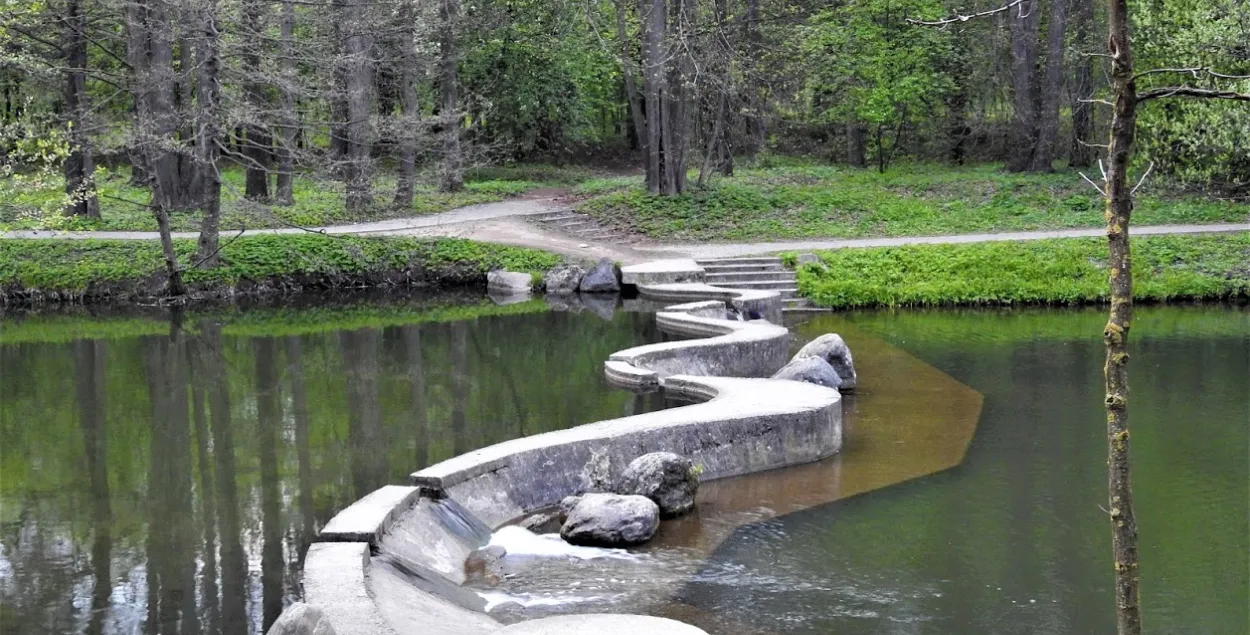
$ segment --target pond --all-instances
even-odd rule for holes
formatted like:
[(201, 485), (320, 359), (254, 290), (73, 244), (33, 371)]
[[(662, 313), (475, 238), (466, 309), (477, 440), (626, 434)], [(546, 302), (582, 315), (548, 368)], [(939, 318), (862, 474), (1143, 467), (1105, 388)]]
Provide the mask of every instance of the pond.
[[(508, 438), (664, 407), (662, 399), (610, 389), (601, 378), (601, 363), (612, 351), (661, 338), (647, 313), (549, 312), (541, 301), (501, 307), (475, 300), (415, 299), (338, 304), (327, 308), (209, 311), (169, 320), (140, 316), (45, 316), (0, 323), (0, 633), (258, 633), (296, 597), (303, 550), (320, 525), (356, 498), (425, 465)], [(833, 462), (705, 487), (711, 504), (762, 493), (769, 504), (718, 528), (724, 508), (672, 525), (648, 556), (681, 573), (664, 597), (614, 604), (693, 621), (715, 633), (1080, 633), (1113, 631), (1101, 405), (1101, 310), (864, 312), (814, 318), (795, 326), (800, 341), (828, 331), (845, 331), (862, 367), (888, 375), (849, 400), (847, 447)], [(1246, 633), (1250, 558), (1250, 312), (1243, 306), (1143, 308), (1133, 333), (1132, 402), (1134, 480), (1142, 542), (1143, 601), (1147, 632)], [(898, 382), (935, 387), (896, 421), (874, 421), (871, 404)], [(913, 425), (950, 409), (971, 423), (919, 444), (906, 435)], [(833, 473), (839, 481), (831, 503), (806, 501)], [(882, 444), (912, 452), (879, 459)]]

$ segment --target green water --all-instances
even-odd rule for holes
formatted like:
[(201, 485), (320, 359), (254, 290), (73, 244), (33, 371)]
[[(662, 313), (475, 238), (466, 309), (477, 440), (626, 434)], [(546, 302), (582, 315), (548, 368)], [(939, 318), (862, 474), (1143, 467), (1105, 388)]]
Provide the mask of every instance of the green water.
[(403, 482), (409, 471), (502, 440), (662, 407), (653, 396), (638, 397), (605, 385), (601, 365), (611, 352), (659, 338), (649, 315), (619, 312), (607, 320), (592, 312), (547, 312), (542, 301), (511, 307), (421, 299), (294, 310), (220, 311), (182, 316), (179, 327), (158, 316), (12, 318), (0, 322), (0, 632), (4, 635), (74, 633), (260, 633), (299, 592), (299, 570), (309, 539), (337, 511), (383, 484)]
[[(1113, 573), (1106, 505), (1105, 434), (1101, 382), (1102, 352), (1098, 334), (1105, 319), (1101, 311), (999, 311), (860, 313), (846, 318), (942, 370), (986, 396), (980, 423), (963, 464), (944, 473), (742, 528), (719, 548), (678, 599), (715, 618), (711, 628), (727, 633), (746, 625), (770, 633), (1081, 634), (1114, 632)], [(1132, 337), (1130, 408), (1134, 489), (1141, 544), (1142, 603), (1146, 633), (1238, 635), (1250, 632), (1250, 313), (1243, 307), (1171, 307), (1140, 311)], [(805, 338), (830, 330), (817, 318), (798, 328)]]

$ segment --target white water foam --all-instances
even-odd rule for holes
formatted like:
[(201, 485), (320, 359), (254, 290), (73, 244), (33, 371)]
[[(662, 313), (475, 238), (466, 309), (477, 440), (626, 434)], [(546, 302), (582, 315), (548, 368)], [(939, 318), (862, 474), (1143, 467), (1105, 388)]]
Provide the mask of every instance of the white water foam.
[(603, 559), (614, 559), (638, 561), (642, 558), (623, 549), (604, 548), (577, 546), (568, 544), (557, 534), (546, 534), (540, 535), (518, 526), (505, 526), (493, 532), (489, 545), (503, 547), (505, 551), (505, 558), (514, 557), (549, 558), (564, 557), (584, 560)]

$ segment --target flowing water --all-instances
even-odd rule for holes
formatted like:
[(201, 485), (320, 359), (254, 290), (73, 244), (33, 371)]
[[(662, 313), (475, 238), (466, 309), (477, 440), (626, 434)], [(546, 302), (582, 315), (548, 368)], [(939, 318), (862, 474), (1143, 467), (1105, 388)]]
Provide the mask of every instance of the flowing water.
[[(510, 307), (417, 300), (321, 308), (220, 312), (184, 316), (175, 323), (147, 317), (45, 317), (0, 320), (0, 633), (256, 633), (298, 594), (299, 567), (309, 539), (334, 513), (361, 495), (434, 461), (508, 438), (664, 407), (661, 399), (609, 389), (601, 378), (601, 362), (615, 350), (660, 338), (646, 314), (544, 312), (540, 302)], [(535, 554), (513, 566), (510, 592), (548, 610), (637, 610), (689, 620), (715, 633), (1088, 633), (1113, 631), (1101, 405), (1101, 310), (865, 313), (816, 318), (796, 326), (799, 342), (831, 330), (845, 333), (861, 369), (861, 389), (846, 402), (847, 444), (842, 455), (819, 464), (704, 485), (698, 514), (665, 525), (655, 543), (626, 557), (550, 558), (528, 535), (503, 537)], [(1236, 634), (1250, 632), (1250, 311), (1209, 305), (1141, 310), (1132, 338), (1133, 461), (1142, 548), (1143, 603), (1148, 633)]]

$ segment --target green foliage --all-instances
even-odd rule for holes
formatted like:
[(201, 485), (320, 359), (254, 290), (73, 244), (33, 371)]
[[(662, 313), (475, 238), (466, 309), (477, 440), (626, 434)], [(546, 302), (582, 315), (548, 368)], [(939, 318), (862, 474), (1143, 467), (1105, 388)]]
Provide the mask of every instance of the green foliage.
[[(559, 256), (535, 250), (454, 239), (420, 239), (401, 237), (369, 238), (315, 234), (249, 236), (225, 241), (221, 253), (223, 265), (212, 269), (186, 269), (182, 277), (192, 287), (228, 287), (244, 282), (262, 282), (273, 278), (300, 277), (327, 280), (344, 277), (407, 271), (415, 276), (467, 278), (497, 268), (533, 272), (545, 271), (559, 262)], [(160, 275), (164, 265), (157, 241), (84, 240), (35, 240), (16, 239), (0, 241), (0, 289), (79, 292), (103, 285), (140, 284)], [(175, 249), (184, 268), (190, 264), (196, 246), (193, 240), (175, 240)]]
[(837, 4), (814, 15), (800, 35), (801, 48), (811, 69), (804, 91), (806, 106), (817, 120), (834, 124), (853, 120), (866, 124), (874, 159), (883, 171), (896, 152), (905, 129), (916, 119), (933, 115), (943, 92), (950, 89), (951, 82), (940, 69), (939, 61), (950, 52), (948, 32), (935, 29), (917, 29), (905, 22), (907, 18), (942, 13), (944, 4), (938, 0), (868, 0)]
[[(353, 215), (346, 211), (341, 183), (306, 175), (297, 177), (294, 182), (294, 204), (289, 206), (263, 204), (243, 198), (244, 170), (234, 168), (223, 171), (222, 231), (297, 226), (311, 227), (372, 221), (441, 212), (468, 205), (500, 201), (538, 188), (564, 186), (590, 177), (589, 170), (537, 164), (521, 164), (474, 170), (468, 173), (464, 190), (456, 193), (440, 193), (432, 183), (418, 183), (412, 209), (398, 209), (388, 205), (395, 182), (394, 175), (384, 174), (375, 181), (376, 205), (363, 215)], [(113, 172), (100, 168), (96, 176), (102, 219), (68, 218), (61, 215), (65, 200), (62, 177), (53, 170), (44, 170), (17, 178), (0, 178), (0, 229), (43, 229), (133, 231), (157, 231), (156, 223), (147, 205), (149, 199), (148, 190), (130, 185), (128, 170)], [(194, 211), (175, 211), (170, 215), (173, 231), (199, 231), (200, 215)]]
[[(787, 167), (739, 170), (734, 177), (716, 181), (710, 188), (670, 197), (649, 196), (635, 180), (589, 181), (581, 191), (600, 194), (580, 204), (579, 209), (609, 222), (657, 238), (669, 240), (745, 240), (820, 237), (898, 236), (1087, 227), (1101, 226), (1104, 217), (1098, 196), (1073, 171), (1050, 174), (1007, 174), (992, 165), (956, 168), (929, 164), (899, 165), (885, 174), (828, 166), (795, 166), (792, 160)], [(1142, 224), (1243, 221), (1248, 213), (1244, 205), (1192, 197), (1159, 198), (1139, 195), (1133, 221)]]
[[(848, 249), (820, 254), (827, 267), (803, 266), (798, 273), (799, 291), (820, 306), (843, 307), (963, 305), (1041, 303), (1074, 304), (1105, 301), (1108, 296), (1105, 240), (1092, 238), (954, 245), (922, 245), (873, 249)], [(1145, 236), (1134, 239), (1134, 297), (1138, 300), (1212, 299), (1250, 296), (1250, 233), (1222, 235)]]

